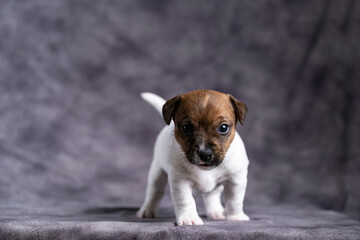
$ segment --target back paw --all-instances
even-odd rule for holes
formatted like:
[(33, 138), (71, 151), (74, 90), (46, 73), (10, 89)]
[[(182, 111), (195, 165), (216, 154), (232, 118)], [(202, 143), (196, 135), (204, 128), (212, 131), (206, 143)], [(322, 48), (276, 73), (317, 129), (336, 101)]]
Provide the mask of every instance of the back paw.
[(139, 218), (156, 218), (156, 210), (154, 209), (141, 207), (136, 214), (136, 217)]
[(207, 212), (207, 216), (209, 219), (218, 220), (225, 220), (224, 209), (216, 209), (218, 210), (214, 210)]

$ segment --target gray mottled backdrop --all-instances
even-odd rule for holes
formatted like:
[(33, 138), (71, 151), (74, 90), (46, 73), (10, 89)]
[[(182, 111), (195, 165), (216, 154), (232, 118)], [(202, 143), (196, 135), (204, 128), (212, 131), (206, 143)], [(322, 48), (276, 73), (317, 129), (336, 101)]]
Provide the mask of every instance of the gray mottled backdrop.
[[(153, 144), (157, 134), (165, 124), (160, 116), (138, 96), (141, 91), (155, 92), (167, 99), (189, 90), (205, 88), (229, 93), (245, 102), (249, 110), (244, 126), (238, 128), (247, 148), (251, 163), (246, 203), (262, 206), (281, 203), (311, 205), (321, 209), (336, 210), (357, 218), (360, 214), (360, 60), (360, 3), (354, 0), (334, 1), (273, 1), (165, 1), (161, 0), (113, 1), (64, 0), (60, 1), (35, 0), (25, 1), (1, 0), (0, 5), (0, 209), (46, 209), (79, 206), (98, 206), (139, 207), (143, 199), (148, 168), (151, 161)], [(163, 202), (163, 206), (172, 206), (168, 195)]]

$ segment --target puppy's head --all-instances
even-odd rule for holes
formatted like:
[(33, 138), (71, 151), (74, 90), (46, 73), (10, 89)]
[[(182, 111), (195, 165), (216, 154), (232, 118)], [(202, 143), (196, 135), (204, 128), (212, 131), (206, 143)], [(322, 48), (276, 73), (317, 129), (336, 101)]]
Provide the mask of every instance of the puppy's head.
[(171, 120), (174, 120), (175, 126), (175, 137), (185, 154), (189, 162), (204, 169), (211, 169), (217, 166), (222, 162), (229, 147), (235, 136), (235, 127), (238, 120), (242, 125), (247, 111), (245, 104), (230, 95), (210, 90), (196, 90), (185, 94), (179, 95), (167, 101), (163, 107), (163, 116), (166, 123), (170, 124)]

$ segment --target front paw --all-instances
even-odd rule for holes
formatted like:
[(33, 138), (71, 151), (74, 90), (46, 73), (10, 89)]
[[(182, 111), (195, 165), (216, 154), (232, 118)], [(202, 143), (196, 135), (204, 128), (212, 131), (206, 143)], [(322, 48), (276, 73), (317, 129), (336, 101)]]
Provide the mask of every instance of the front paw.
[(197, 213), (184, 213), (186, 214), (182, 214), (178, 217), (177, 218), (177, 226), (190, 225), (203, 225), (203, 221), (202, 220), (198, 215)]
[(244, 213), (240, 213), (242, 214), (235, 214), (227, 215), (226, 218), (227, 220), (234, 221), (248, 221), (251, 219)]
[(136, 217), (139, 218), (156, 218), (156, 210), (152, 208), (146, 207), (141, 207), (136, 214)]

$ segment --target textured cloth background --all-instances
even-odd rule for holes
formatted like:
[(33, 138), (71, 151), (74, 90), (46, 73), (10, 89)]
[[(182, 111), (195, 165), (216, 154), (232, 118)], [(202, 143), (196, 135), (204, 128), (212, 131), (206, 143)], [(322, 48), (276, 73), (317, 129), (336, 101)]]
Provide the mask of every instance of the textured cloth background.
[[(356, 0), (332, 1), (293, 0), (289, 1), (174, 1), (152, 0), (125, 1), (45, 0), (19, 1), (1, 0), (0, 8), (0, 238), (6, 239), (55, 238), (64, 239), (97, 237), (102, 238), (121, 237), (172, 238), (219, 238), (294, 239), (335, 238), (358, 239), (360, 234), (360, 80), (360, 30), (360, 5)], [(201, 88), (212, 89), (229, 93), (246, 103), (249, 110), (244, 126), (238, 127), (247, 149), (250, 161), (249, 180), (245, 209), (253, 220), (247, 223), (206, 221), (204, 227), (174, 227), (174, 216), (170, 198), (167, 194), (161, 204), (159, 220), (139, 221), (134, 216), (144, 197), (146, 179), (156, 135), (165, 124), (152, 107), (140, 99), (139, 92), (150, 91), (168, 99), (180, 93)], [(200, 214), (205, 213), (197, 195)]]

